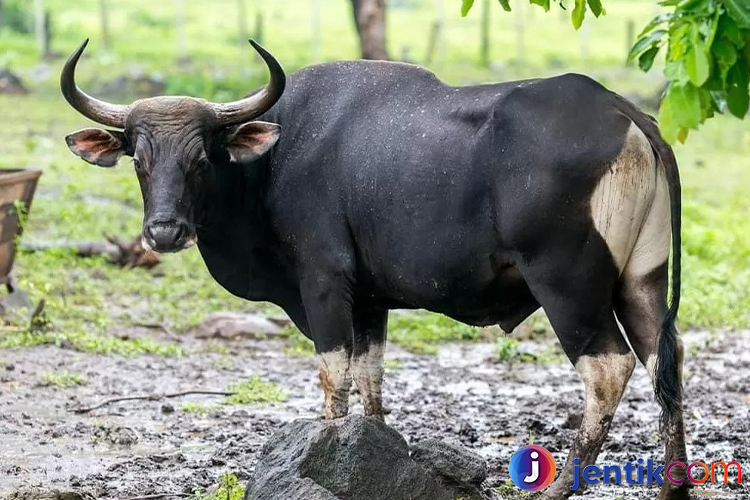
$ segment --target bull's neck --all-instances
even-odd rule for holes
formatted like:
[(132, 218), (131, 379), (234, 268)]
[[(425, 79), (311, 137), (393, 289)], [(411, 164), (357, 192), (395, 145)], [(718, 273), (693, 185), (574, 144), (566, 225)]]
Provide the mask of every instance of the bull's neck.
[(207, 189), (196, 216), (199, 249), (212, 276), (232, 294), (257, 300), (273, 300), (274, 291), (265, 289), (265, 276), (269, 271), (273, 245), (269, 227), (268, 217), (264, 216), (262, 199), (267, 169), (263, 164), (240, 165), (227, 163), (214, 166), (214, 170), (207, 182)]
[(199, 230), (210, 240), (217, 238), (223, 241), (227, 232), (234, 234), (242, 229), (250, 229), (252, 233), (260, 232), (265, 224), (264, 219), (261, 214), (261, 198), (265, 181), (265, 170), (262, 165), (255, 164), (247, 165), (231, 164), (227, 163), (215, 166), (209, 181), (209, 188), (199, 211), (202, 216), (198, 217), (200, 226)]

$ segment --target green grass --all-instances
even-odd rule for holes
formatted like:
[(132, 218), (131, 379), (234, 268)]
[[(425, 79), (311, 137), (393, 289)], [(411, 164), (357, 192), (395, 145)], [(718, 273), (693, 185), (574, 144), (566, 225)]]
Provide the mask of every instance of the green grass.
[(179, 345), (161, 343), (149, 338), (123, 339), (107, 335), (75, 331), (60, 331), (40, 332), (23, 330), (19, 331), (4, 332), (0, 329), (0, 349), (31, 347), (42, 345), (55, 345), (59, 347), (71, 348), (82, 352), (129, 357), (144, 354), (168, 357), (186, 355), (185, 349)]
[(475, 341), (479, 339), (480, 329), (462, 324), (442, 315), (419, 312), (412, 312), (408, 313), (390, 313), (388, 327), (388, 339), (411, 352), (419, 354), (435, 354), (440, 343), (452, 341)]
[(302, 334), (300, 331), (295, 328), (290, 328), (290, 332), (284, 348), (284, 352), (287, 356), (294, 357), (311, 357), (315, 356), (315, 348), (313, 342)]
[(194, 414), (201, 416), (201, 417), (214, 412), (219, 408), (218, 405), (211, 405), (200, 402), (186, 402), (181, 405), (180, 408), (183, 412), (187, 413)]
[(59, 372), (47, 372), (42, 375), (42, 384), (44, 385), (61, 388), (67, 388), (85, 385), (89, 382), (86, 377), (82, 375), (65, 371)]
[(251, 377), (251, 378), (229, 384), (227, 391), (237, 393), (226, 398), (226, 403), (232, 405), (253, 405), (271, 403), (278, 403), (286, 401), (287, 395), (274, 383), (266, 381), (256, 376)]
[(384, 370), (388, 372), (400, 370), (404, 368), (404, 363), (397, 359), (393, 359), (391, 360), (385, 360), (383, 364)]
[(218, 410), (221, 405), (246, 406), (260, 406), (268, 404), (281, 403), (287, 401), (287, 394), (279, 388), (278, 384), (267, 381), (258, 376), (254, 376), (249, 378), (230, 383), (225, 391), (235, 393), (230, 396), (225, 397), (220, 403), (214, 404), (210, 404), (200, 401), (189, 401), (182, 404), (180, 408), (183, 412), (204, 416)]
[(245, 487), (239, 481), (236, 475), (231, 473), (223, 475), (221, 482), (212, 492), (208, 493), (200, 491), (195, 492), (191, 500), (243, 500), (245, 493)]
[[(121, 335), (137, 323), (161, 324), (178, 334), (218, 310), (279, 312), (273, 305), (246, 302), (230, 295), (211, 279), (196, 249), (165, 257), (155, 271), (117, 269), (101, 258), (81, 259), (66, 251), (19, 253), (14, 270), (20, 285), (35, 300), (45, 297), (48, 329), (31, 333), (19, 322), (0, 325), (0, 348), (53, 344), (89, 352), (120, 355), (189, 355), (182, 347), (156, 337), (134, 337)], [(117, 168), (101, 169), (86, 164), (69, 153), (62, 138), (69, 132), (92, 125), (63, 102), (56, 85), (61, 59), (51, 63), (49, 73), (31, 71), (39, 64), (33, 36), (0, 30), (0, 65), (8, 65), (25, 77), (32, 93), (26, 96), (0, 96), (0, 168), (40, 167), (44, 170), (22, 239), (27, 242), (101, 240), (104, 233), (132, 237), (139, 233), (142, 215), (141, 196), (130, 162), (123, 160)], [(78, 80), (93, 93), (106, 81), (135, 69), (163, 74), (169, 92), (194, 94), (209, 98), (234, 99), (265, 80), (265, 68), (225, 21), (234, 16), (234, 0), (216, 0), (209, 9), (202, 2), (184, 2), (189, 64), (178, 66), (173, 2), (109, 2), (112, 48), (106, 52), (99, 37), (97, 0), (46, 2), (55, 23), (54, 49), (68, 54), (85, 35), (93, 37)], [(732, 118), (718, 117), (690, 136), (687, 144), (676, 147), (684, 185), (684, 249), (682, 327), (750, 327), (750, 151), (750, 125)], [(445, 2), (446, 51), (430, 65), (443, 79), (455, 84), (536, 76), (575, 70), (588, 72), (618, 91), (652, 93), (660, 80), (621, 65), (626, 53), (626, 23), (631, 18), (640, 27), (655, 13), (652, 0), (608, 3), (606, 17), (589, 23), (588, 33), (572, 31), (568, 12), (544, 12), (524, 5), (508, 15), (498, 8), (492, 10), (492, 67), (478, 67), (479, 8), (461, 20), (458, 2)], [(264, 41), (290, 71), (313, 62), (310, 13), (312, 3), (305, 0), (249, 3), (250, 18), (262, 11), (265, 20)], [(481, 331), (436, 315), (418, 312), (390, 315), (389, 339), (415, 353), (434, 353), (442, 341), (478, 341)], [(398, 58), (405, 46), (415, 63), (424, 61), (428, 28), (436, 16), (434, 2), (391, 2), (388, 32), (391, 54)], [(324, 2), (321, 25), (320, 60), (356, 57), (357, 45), (346, 1)], [(284, 352), (308, 357), (313, 352), (311, 343), (298, 334), (288, 339)], [(525, 28), (525, 61), (519, 62), (515, 27), (520, 14)], [(535, 332), (549, 329), (538, 314), (526, 324)], [(580, 47), (587, 36), (591, 44), (587, 59)]]
[(497, 493), (502, 499), (509, 500), (525, 500), (531, 498), (533, 494), (521, 490), (516, 486), (509, 479), (495, 489)]

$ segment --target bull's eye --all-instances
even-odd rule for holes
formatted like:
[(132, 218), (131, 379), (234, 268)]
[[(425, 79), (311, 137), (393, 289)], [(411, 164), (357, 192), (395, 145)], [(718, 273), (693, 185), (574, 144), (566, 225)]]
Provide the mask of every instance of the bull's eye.
[(139, 160), (135, 158), (133, 158), (133, 163), (136, 171), (140, 171), (143, 169)]

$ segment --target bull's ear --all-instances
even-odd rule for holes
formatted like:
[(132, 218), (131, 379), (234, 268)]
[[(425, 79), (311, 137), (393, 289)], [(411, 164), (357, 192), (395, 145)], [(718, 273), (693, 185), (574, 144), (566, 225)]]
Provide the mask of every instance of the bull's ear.
[(253, 161), (259, 158), (271, 148), (277, 141), (280, 135), (281, 130), (281, 126), (277, 124), (259, 121), (254, 121), (243, 124), (234, 132), (229, 137), (227, 143), (227, 148), (232, 161), (244, 163)]
[(66, 142), (70, 150), (75, 154), (84, 160), (92, 164), (104, 167), (111, 167), (115, 166), (120, 157), (126, 153), (126, 138), (124, 133), (117, 131), (88, 128), (73, 133), (66, 136)]

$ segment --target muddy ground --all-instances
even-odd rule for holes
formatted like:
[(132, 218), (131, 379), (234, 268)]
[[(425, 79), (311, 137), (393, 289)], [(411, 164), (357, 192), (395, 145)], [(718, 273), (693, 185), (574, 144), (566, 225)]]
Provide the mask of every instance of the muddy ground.
[[(88, 491), (98, 498), (126, 499), (158, 494), (190, 495), (196, 487), (207, 488), (217, 484), (222, 474), (232, 471), (244, 480), (251, 474), (258, 453), (266, 439), (285, 422), (296, 418), (318, 416), (322, 409), (315, 359), (286, 357), (278, 340), (228, 342), (229, 353), (218, 354), (206, 341), (184, 340), (190, 356), (169, 358), (150, 357), (114, 358), (49, 346), (0, 351), (0, 498), (25, 485), (57, 486)], [(567, 360), (509, 364), (493, 361), (493, 344), (444, 345), (437, 356), (415, 356), (391, 345), (387, 356), (390, 361), (384, 389), (389, 422), (411, 442), (434, 437), (459, 441), (484, 455), (490, 462), (493, 482), (499, 486), (508, 480), (507, 464), (512, 453), (530, 440), (550, 450), (561, 467), (583, 399), (582, 387)], [(690, 458), (707, 462), (734, 459), (750, 470), (750, 332), (689, 332), (684, 335), (689, 353), (686, 367), (688, 447)], [(661, 462), (662, 454), (657, 429), (657, 409), (644, 368), (638, 367), (621, 404), (599, 464), (622, 464), (642, 458)], [(116, 396), (199, 389), (223, 390), (229, 382), (254, 374), (275, 382), (288, 394), (288, 402), (264, 407), (221, 406), (205, 415), (183, 411), (182, 404), (192, 400), (214, 405), (222, 398), (197, 395), (175, 400), (123, 402), (80, 416), (68, 410)], [(597, 485), (586, 493), (584, 498), (656, 498), (657, 489), (644, 486)], [(750, 498), (748, 486), (737, 486), (735, 476), (726, 484), (695, 489), (696, 498)], [(64, 371), (86, 375), (88, 384), (69, 388), (39, 385), (43, 373)], [(545, 352), (554, 339), (520, 345), (525, 351)], [(351, 410), (362, 412), (355, 395)]]

